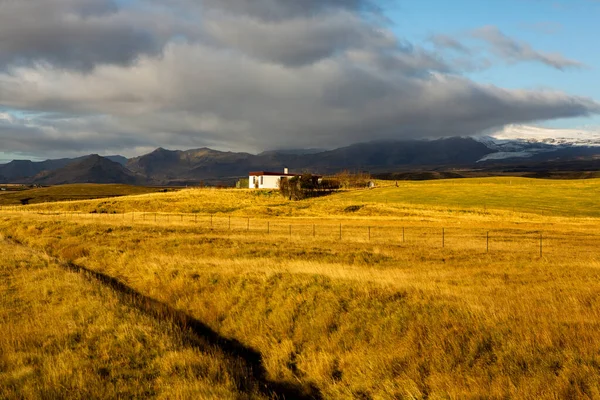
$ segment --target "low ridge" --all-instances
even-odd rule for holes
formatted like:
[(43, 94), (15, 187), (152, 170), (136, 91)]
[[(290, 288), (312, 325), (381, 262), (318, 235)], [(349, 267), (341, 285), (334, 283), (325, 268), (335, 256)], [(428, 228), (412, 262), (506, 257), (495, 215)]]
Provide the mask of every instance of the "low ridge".
[(45, 171), (31, 178), (30, 182), (35, 184), (50, 185), (54, 185), (72, 183), (111, 183), (134, 184), (141, 184), (145, 183), (145, 178), (135, 174), (120, 164), (98, 155), (91, 155), (69, 164), (64, 167), (51, 171)]

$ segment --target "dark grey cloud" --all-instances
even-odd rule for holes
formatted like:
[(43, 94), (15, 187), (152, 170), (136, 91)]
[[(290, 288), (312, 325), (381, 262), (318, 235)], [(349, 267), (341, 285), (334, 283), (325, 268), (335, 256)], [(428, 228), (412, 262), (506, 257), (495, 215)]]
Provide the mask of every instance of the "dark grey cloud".
[[(156, 147), (187, 148), (205, 146), (235, 150), (260, 150), (288, 147), (333, 147), (364, 140), (469, 135), (501, 125), (600, 113), (600, 105), (593, 100), (551, 91), (517, 91), (474, 83), (457, 73), (459, 62), (401, 39), (371, 16), (379, 12), (366, 1), (219, 0), (175, 0), (117, 3), (106, 0), (0, 0), (0, 37), (8, 39), (0, 41), (0, 110), (0, 151), (51, 155), (97, 152), (131, 155)], [(455, 49), (468, 65), (470, 54), (459, 43), (440, 36), (431, 40), (440, 47)], [(523, 55), (540, 54), (521, 44), (512, 52)], [(494, 35), (484, 30), (479, 34), (492, 44)], [(14, 24), (2, 11), (9, 11), (21, 24)]]
[(100, 64), (132, 64), (141, 55), (159, 55), (166, 43), (177, 35), (186, 35), (187, 23), (179, 28), (170, 14), (160, 16), (150, 8), (136, 10), (119, 8), (113, 0), (0, 0), (0, 69), (34, 63), (47, 63), (57, 67), (89, 70)]
[(548, 53), (535, 50), (527, 43), (513, 39), (503, 33), (496, 26), (486, 26), (472, 31), (472, 37), (485, 41), (489, 45), (492, 52), (499, 57), (510, 63), (528, 61), (538, 62), (560, 70), (570, 68), (585, 67), (582, 63), (578, 61), (569, 59), (558, 53)]
[(303, 65), (327, 58), (351, 48), (366, 48), (393, 49), (396, 45), (396, 38), (372, 25), (368, 24), (357, 15), (347, 11), (339, 10), (308, 18), (301, 18), (297, 17), (281, 21), (265, 21), (244, 16), (216, 16), (205, 21), (205, 30), (209, 34), (223, 46), (235, 48), (261, 59), (292, 65)]
[[(112, 123), (108, 117), (94, 117), (80, 118), (71, 116), (37, 117), (32, 116), (16, 117), (0, 112), (0, 152), (12, 152), (27, 155), (43, 155), (47, 157), (53, 157), (74, 156), (98, 150), (108, 154), (117, 153), (124, 149), (144, 148), (148, 144), (148, 140), (136, 135), (121, 131)], [(109, 127), (109, 131), (103, 130)]]

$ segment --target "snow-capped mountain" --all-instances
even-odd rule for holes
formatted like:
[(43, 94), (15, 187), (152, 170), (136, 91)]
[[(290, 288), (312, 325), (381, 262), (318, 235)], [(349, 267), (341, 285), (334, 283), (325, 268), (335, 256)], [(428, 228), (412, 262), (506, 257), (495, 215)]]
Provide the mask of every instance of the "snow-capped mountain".
[(485, 156), (480, 161), (497, 160), (511, 158), (526, 158), (531, 157), (537, 154), (554, 152), (563, 149), (577, 147), (598, 147), (600, 151), (600, 129), (553, 129), (533, 126), (519, 125), (508, 125), (501, 129), (474, 138), (496, 152)]

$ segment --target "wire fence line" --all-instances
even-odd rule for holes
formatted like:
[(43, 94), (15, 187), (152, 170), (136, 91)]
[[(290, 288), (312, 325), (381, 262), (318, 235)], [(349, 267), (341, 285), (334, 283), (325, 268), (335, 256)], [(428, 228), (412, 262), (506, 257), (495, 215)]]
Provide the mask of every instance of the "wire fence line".
[(0, 211), (0, 215), (32, 215), (53, 220), (80, 221), (101, 221), (105, 223), (131, 223), (151, 225), (178, 224), (220, 233), (273, 235), (281, 240), (332, 240), (353, 243), (371, 243), (421, 248), (461, 250), (479, 253), (509, 252), (515, 254), (524, 254), (542, 257), (548, 255), (559, 255), (567, 248), (579, 257), (596, 257), (600, 255), (600, 234), (594, 234), (578, 232), (547, 231), (530, 229), (444, 227), (420, 226), (409, 223), (403, 224), (402, 220), (384, 221), (347, 220), (342, 222), (334, 222), (321, 219), (315, 221), (288, 219), (284, 217), (266, 218), (256, 218), (225, 215), (147, 212), (113, 213), (84, 213), (72, 211), (51, 211), (9, 210), (5, 208)]

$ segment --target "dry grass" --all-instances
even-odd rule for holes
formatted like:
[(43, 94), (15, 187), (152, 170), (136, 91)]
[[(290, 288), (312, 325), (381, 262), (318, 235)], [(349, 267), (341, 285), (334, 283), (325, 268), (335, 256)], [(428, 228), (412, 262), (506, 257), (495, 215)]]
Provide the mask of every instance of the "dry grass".
[[(571, 181), (542, 180), (522, 178), (478, 178), (469, 179), (417, 182), (400, 182), (398, 187), (386, 185), (376, 189), (346, 191), (335, 195), (298, 202), (286, 201), (277, 191), (221, 189), (190, 189), (164, 194), (146, 194), (116, 198), (31, 205), (27, 209), (38, 210), (121, 213), (128, 212), (141, 212), (209, 214), (224, 214), (260, 218), (285, 216), (290, 217), (319, 217), (335, 215), (347, 218), (380, 216), (394, 218), (404, 215), (412, 215), (419, 210), (429, 213), (433, 211), (475, 214), (499, 213), (528, 214), (567, 217), (600, 217), (600, 205), (596, 199), (600, 186), (600, 179)], [(353, 206), (357, 211), (350, 211)]]
[[(270, 379), (317, 386), (326, 398), (600, 398), (600, 237), (597, 230), (599, 220), (584, 213), (569, 216), (557, 211), (553, 215), (430, 205), (411, 206), (401, 203), (341, 201), (348, 194), (296, 203), (254, 192), (206, 190), (40, 206), (25, 212), (6, 213), (0, 220), (0, 231), (37, 250), (115, 277), (146, 295), (166, 303), (202, 321), (223, 336), (236, 339), (260, 351)], [(88, 214), (101, 206), (130, 214)], [(538, 257), (539, 231), (545, 232), (544, 257)], [(493, 232), (490, 253), (485, 252), (485, 232)], [(55, 210), (82, 210), (87, 215), (59, 214)], [(156, 222), (148, 215), (130, 211), (160, 212)], [(165, 212), (190, 212), (183, 217), (171, 215), (167, 221)], [(446, 228), (445, 249), (441, 245), (441, 228)], [(352, 204), (364, 206), (356, 211), (345, 211)], [(406, 242), (401, 242), (401, 228), (406, 227)], [(208, 214), (216, 213), (211, 231)], [(339, 223), (343, 223), (343, 240), (339, 240)], [(234, 216), (230, 231), (227, 211)], [(318, 228), (316, 237), (311, 236), (313, 223)], [(252, 215), (250, 230), (244, 217)], [(369, 241), (367, 226), (373, 226)]]
[(5, 192), (0, 192), (0, 206), (4, 207), (9, 206), (21, 205), (23, 201), (30, 204), (65, 201), (82, 200), (112, 197), (159, 192), (166, 189), (154, 187), (135, 186), (122, 184), (69, 184), (48, 187), (34, 188), (18, 187), (18, 190), (9, 190)]
[(185, 333), (173, 328), (170, 324), (157, 322), (124, 305), (111, 290), (88, 282), (81, 275), (65, 271), (49, 258), (22, 246), (0, 241), (0, 376), (0, 399), (117, 398), (221, 398), (260, 397), (254, 393), (239, 393), (235, 365), (217, 350), (208, 348), (202, 351), (189, 346)]

